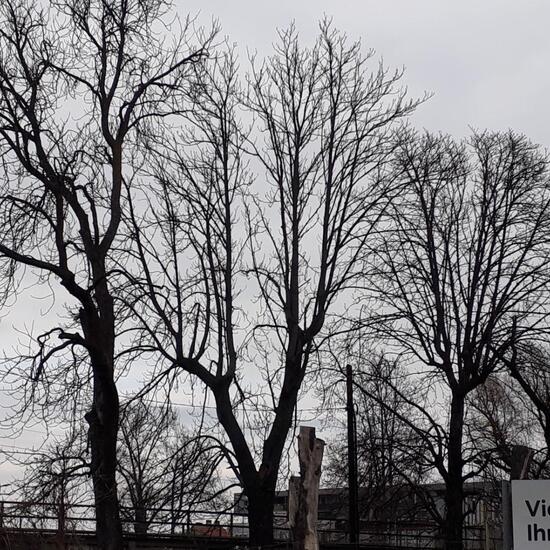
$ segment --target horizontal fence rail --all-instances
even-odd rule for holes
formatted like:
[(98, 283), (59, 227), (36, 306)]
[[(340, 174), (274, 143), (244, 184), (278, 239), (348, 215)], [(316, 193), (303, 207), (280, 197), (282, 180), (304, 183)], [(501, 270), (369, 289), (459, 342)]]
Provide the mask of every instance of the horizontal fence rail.
[[(134, 508), (121, 506), (121, 513), (125, 533), (133, 536), (166, 538), (185, 537), (235, 540), (245, 544), (249, 534), (246, 513), (230, 510), (151, 508), (141, 510), (141, 516)], [(78, 503), (61, 505), (48, 502), (32, 502), (1, 500), (0, 505), (0, 531), (54, 535), (69, 540), (79, 536), (89, 536), (95, 533), (94, 505)], [(389, 522), (372, 521), (361, 527), (359, 543), (362, 547), (397, 549), (438, 549), (443, 547), (441, 536), (436, 526), (430, 523), (409, 521)], [(502, 547), (500, 529), (487, 524), (482, 526), (469, 526), (465, 528), (463, 546), (464, 550), (498, 550)], [(348, 546), (349, 535), (345, 527), (345, 520), (340, 518), (321, 518), (318, 523), (319, 542), (331, 546)], [(275, 540), (285, 544), (290, 538), (286, 514), (276, 512), (274, 524)]]

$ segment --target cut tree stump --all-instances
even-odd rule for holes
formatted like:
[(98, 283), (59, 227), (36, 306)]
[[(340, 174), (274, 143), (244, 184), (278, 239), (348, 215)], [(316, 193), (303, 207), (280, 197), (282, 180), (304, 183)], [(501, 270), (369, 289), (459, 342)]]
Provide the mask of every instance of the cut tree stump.
[(319, 545), (317, 530), (319, 486), (321, 472), (321, 467), (325, 442), (315, 436), (315, 428), (302, 426), (298, 438), (298, 453), (300, 468), (300, 476), (291, 476), (289, 484), (289, 523), (294, 550), (319, 550)]

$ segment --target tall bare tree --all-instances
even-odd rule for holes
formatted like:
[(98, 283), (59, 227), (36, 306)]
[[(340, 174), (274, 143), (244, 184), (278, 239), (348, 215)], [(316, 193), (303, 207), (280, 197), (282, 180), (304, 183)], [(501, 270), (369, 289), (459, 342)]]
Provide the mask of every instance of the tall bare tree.
[[(162, 20), (171, 7), (165, 0), (64, 0), (44, 4), (25, 0), (5, 0), (0, 7), (0, 152), (3, 174), (0, 186), (0, 251), (2, 266), (15, 289), (18, 278), (17, 266), (38, 273), (41, 280), (58, 282), (71, 297), (70, 316), (74, 321), (52, 329), (38, 338), (39, 350), (23, 375), (33, 383), (33, 389), (50, 383), (48, 367), (61, 352), (83, 347), (91, 370), (92, 400), (87, 416), (92, 457), (91, 464), (95, 497), (98, 541), (101, 548), (120, 549), (123, 545), (115, 476), (119, 402), (115, 379), (115, 346), (117, 314), (113, 292), (114, 275), (111, 252), (119, 246), (117, 238), (121, 217), (123, 181), (132, 177), (132, 153), (136, 135), (150, 124), (182, 109), (178, 91), (186, 84), (187, 68), (204, 58), (210, 38), (193, 37), (190, 22), (185, 22), (172, 42), (163, 35)], [(56, 381), (71, 394), (63, 379)], [(198, 42), (198, 46), (190, 46), (188, 38)]]
[[(281, 33), (274, 55), (260, 65), (253, 64), (246, 91), (240, 83), (234, 54), (213, 61), (210, 69), (199, 77), (193, 91), (195, 107), (178, 142), (150, 144), (151, 149), (165, 151), (166, 158), (152, 175), (157, 194), (148, 193), (150, 224), (141, 228), (135, 216), (132, 229), (141, 270), (135, 276), (136, 292), (128, 301), (142, 325), (137, 347), (157, 350), (160, 364), (153, 385), (186, 374), (201, 381), (214, 398), (217, 418), (228, 438), (229, 456), (247, 497), (251, 545), (263, 545), (272, 542), (274, 497), (281, 460), (313, 353), (328, 316), (342, 308), (341, 302), (362, 276), (362, 259), (396, 190), (393, 182), (382, 176), (392, 149), (394, 124), (412, 112), (416, 104), (405, 99), (404, 91), (399, 88), (400, 73), (390, 73), (380, 65), (371, 70), (372, 52), (364, 56), (358, 43), (351, 43), (324, 22), (318, 40), (311, 49), (301, 48), (294, 28)], [(261, 177), (251, 178), (252, 167), (259, 170)], [(242, 108), (247, 125), (239, 117)]]
[(417, 364), (426, 367), (426, 384), (431, 380), (440, 395), (442, 385), (448, 397), (448, 426), (445, 459), (438, 461), (437, 468), (446, 485), (445, 549), (454, 550), (462, 549), (463, 516), (463, 482), (475, 473), (464, 461), (464, 422), (469, 394), (486, 381), (515, 343), (541, 332), (547, 308), (549, 266), (548, 227), (550, 213), (548, 161), (545, 153), (525, 138), (510, 132), (501, 134), (485, 132), (475, 135), (466, 142), (457, 143), (445, 136), (404, 134), (394, 169), (409, 190), (392, 204), (393, 221), (379, 250), (380, 263), (378, 293), (383, 314), (379, 316), (383, 335)]

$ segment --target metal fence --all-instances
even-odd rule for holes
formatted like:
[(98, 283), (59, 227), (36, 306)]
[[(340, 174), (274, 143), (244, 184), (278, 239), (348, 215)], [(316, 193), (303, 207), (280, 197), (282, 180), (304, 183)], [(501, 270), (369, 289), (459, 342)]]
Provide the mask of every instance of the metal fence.
[[(216, 511), (205, 509), (146, 509), (146, 523), (141, 523), (135, 519), (135, 512), (132, 508), (121, 507), (124, 529), (126, 534), (143, 533), (150, 537), (208, 537), (212, 539), (231, 539), (245, 543), (249, 533), (246, 514), (230, 510)], [(94, 505), (90, 504), (54, 504), (46, 502), (5, 501), (0, 501), (0, 531), (5, 532), (27, 532), (55, 534), (62, 539), (70, 539), (80, 535), (93, 535), (95, 531)], [(440, 533), (433, 524), (417, 522), (370, 522), (361, 528), (359, 544), (363, 547), (401, 549), (441, 549), (443, 545)], [(465, 528), (463, 546), (464, 550), (500, 550), (502, 546), (500, 528), (485, 526), (469, 526)], [(324, 519), (319, 521), (318, 530), (320, 543), (326, 545), (347, 545), (348, 535), (340, 519)], [(276, 540), (287, 543), (290, 539), (286, 515), (275, 515), (274, 532)]]

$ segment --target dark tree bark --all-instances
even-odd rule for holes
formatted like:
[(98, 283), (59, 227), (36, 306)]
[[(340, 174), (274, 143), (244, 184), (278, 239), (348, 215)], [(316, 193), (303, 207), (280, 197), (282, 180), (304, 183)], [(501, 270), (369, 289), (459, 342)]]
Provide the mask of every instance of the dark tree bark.
[(274, 496), (276, 483), (269, 484), (266, 480), (262, 480), (259, 488), (253, 488), (247, 487), (246, 491), (248, 502), (249, 538), (251, 547), (259, 548), (266, 547), (273, 544), (274, 501)]
[(463, 451), (464, 419), (464, 397), (457, 392), (451, 399), (449, 422), (449, 436), (447, 466), (447, 470), (445, 502), (446, 511), (445, 522), (445, 550), (463, 550), (463, 537), (464, 515), (463, 505), (464, 499), (463, 478), (464, 480), (463, 469), (464, 464)]
[(96, 297), (97, 309), (89, 310), (82, 308), (79, 315), (83, 336), (89, 356), (93, 377), (93, 398), (91, 410), (85, 416), (88, 426), (91, 455), (90, 465), (96, 509), (96, 534), (100, 548), (115, 549), (122, 541), (122, 528), (118, 498), (116, 474), (117, 460), (117, 448), (119, 421), (119, 397), (115, 382), (115, 321), (113, 309), (113, 299), (108, 288), (105, 270), (101, 264), (94, 271), (97, 287)]
[(136, 506), (134, 517), (134, 533), (138, 535), (143, 535), (147, 534), (148, 530), (147, 510), (143, 504)]

